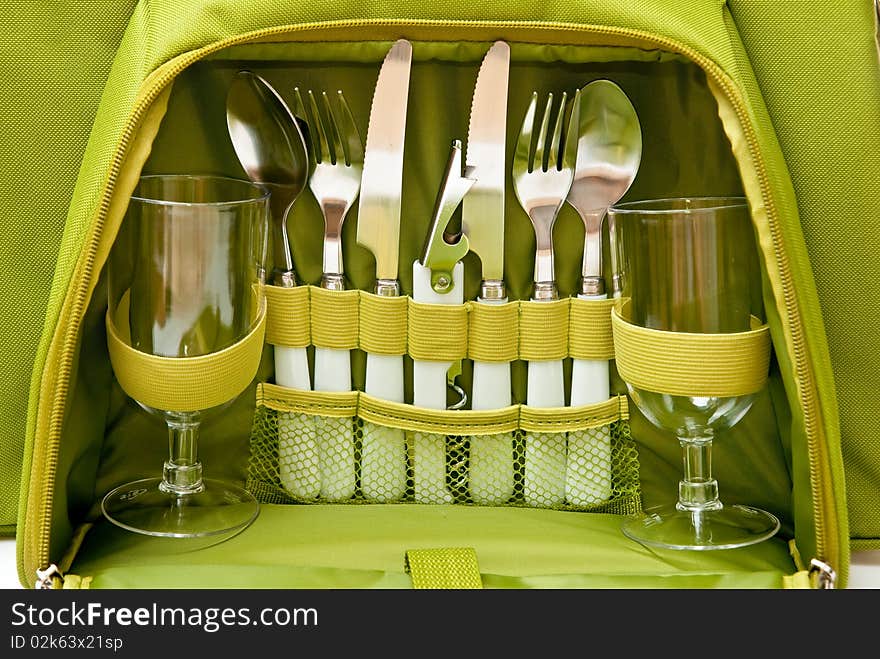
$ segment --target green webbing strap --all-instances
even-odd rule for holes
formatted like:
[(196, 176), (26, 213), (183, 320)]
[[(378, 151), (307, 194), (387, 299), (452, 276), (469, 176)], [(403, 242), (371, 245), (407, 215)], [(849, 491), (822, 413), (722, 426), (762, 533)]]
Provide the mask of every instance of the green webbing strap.
[(519, 325), (519, 303), (512, 302), (504, 304), (495, 305), (476, 303), (468, 303), (468, 357), (476, 361), (485, 362), (510, 362), (518, 359)]
[(649, 391), (671, 395), (698, 396), (739, 396), (757, 392), (763, 387), (768, 375), (770, 352), (769, 328), (758, 319), (752, 316), (752, 329), (746, 332), (707, 334), (664, 331), (644, 328), (629, 323), (624, 317), (627, 312), (625, 303), (622, 310), (613, 308), (612, 321), (616, 361), (619, 374), (629, 384)]
[(547, 302), (526, 301), (520, 302), (520, 327), (519, 358), (528, 361), (538, 361), (561, 360), (568, 356), (568, 345), (569, 313), (570, 303), (568, 299)]
[(482, 582), (475, 550), (471, 548), (433, 548), (408, 550), (405, 555), (405, 571), (411, 575), (413, 587), (417, 589), (482, 589)]
[(569, 356), (577, 359), (588, 360), (609, 360), (614, 358), (614, 347), (611, 320), (611, 311), (617, 301), (613, 299), (598, 300), (590, 300), (573, 297), (570, 301), (569, 324)]
[(360, 295), (359, 324), (360, 347), (363, 351), (374, 354), (401, 355), (407, 353), (408, 298), (404, 296), (394, 297), (385, 297), (361, 291)]
[(360, 292), (356, 290), (336, 291), (310, 286), (311, 336), (313, 345), (323, 348), (349, 350), (357, 348), (359, 344), (359, 318)]
[(347, 418), (356, 416), (358, 409), (358, 391), (336, 392), (317, 392), (293, 389), (270, 383), (261, 382), (257, 385), (256, 400), (257, 405), (265, 405), (277, 411), (306, 414), (326, 417)]
[(465, 305), (450, 305), (419, 303), (409, 298), (408, 307), (408, 354), (414, 359), (424, 361), (438, 361), (449, 362), (461, 360), (467, 356), (468, 340), (468, 311)]
[(433, 433), (447, 435), (462, 436), (496, 434), (512, 432), (517, 428), (519, 416), (519, 406), (515, 405), (497, 410), (434, 410), (401, 403), (396, 403), (380, 399), (361, 392), (359, 396), (358, 416), (365, 421), (379, 425), (403, 429), (408, 431)]
[(127, 321), (127, 313), (117, 313), (118, 331), (108, 312), (106, 316), (109, 355), (114, 372), (121, 387), (129, 396), (140, 403), (159, 410), (186, 412), (206, 410), (234, 399), (248, 386), (255, 376), (260, 364), (266, 327), (266, 310), (264, 306), (252, 329), (243, 339), (221, 351), (194, 357), (161, 357), (138, 351), (119, 337), (129, 335), (128, 327), (119, 321)]
[(310, 292), (308, 286), (298, 286), (289, 288), (267, 285), (264, 289), (267, 302), (266, 339), (269, 344), (295, 348), (307, 347), (310, 343)]
[(559, 433), (580, 431), (603, 426), (619, 420), (628, 418), (628, 408), (626, 396), (615, 396), (604, 402), (576, 407), (544, 408), (536, 408), (522, 405), (520, 411), (520, 417), (519, 426), (523, 431), (536, 433)]

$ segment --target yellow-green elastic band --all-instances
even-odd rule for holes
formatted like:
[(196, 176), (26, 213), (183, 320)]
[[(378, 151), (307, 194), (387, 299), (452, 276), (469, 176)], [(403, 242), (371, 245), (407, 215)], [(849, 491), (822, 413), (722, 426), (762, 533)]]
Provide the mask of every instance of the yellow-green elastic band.
[(359, 343), (359, 302), (360, 292), (356, 290), (334, 291), (312, 286), (310, 287), (311, 337), (313, 345), (323, 348), (349, 350), (357, 348)]
[(569, 355), (575, 359), (590, 360), (609, 360), (614, 358), (614, 346), (611, 322), (611, 311), (617, 301), (613, 299), (601, 300), (590, 300), (574, 297), (570, 300), (569, 323)]
[(264, 307), (250, 332), (240, 341), (220, 351), (201, 356), (176, 358), (155, 356), (136, 350), (121, 339), (108, 311), (106, 318), (109, 355), (114, 372), (121, 387), (129, 396), (140, 403), (159, 410), (185, 412), (206, 410), (234, 399), (251, 383), (259, 367), (265, 335), (267, 314)]
[(264, 289), (268, 307), (266, 325), (266, 342), (270, 344), (296, 348), (307, 347), (310, 343), (310, 292), (308, 286), (298, 286), (289, 288), (267, 285)]
[(629, 384), (639, 388), (658, 393), (687, 396), (738, 396), (758, 392), (764, 385), (768, 374), (771, 344), (768, 326), (752, 316), (752, 329), (744, 332), (707, 334), (664, 331), (644, 328), (629, 323), (621, 314), (619, 308), (612, 310), (612, 322), (616, 361), (619, 374)]
[(424, 361), (439, 361), (448, 362), (462, 359), (467, 356), (468, 311), (465, 305), (449, 305), (418, 303), (409, 298), (408, 307), (408, 352), (413, 359)]
[(380, 399), (361, 392), (359, 397), (358, 416), (365, 421), (378, 425), (402, 429), (407, 431), (433, 433), (447, 435), (487, 435), (513, 432), (517, 427), (519, 415), (519, 406), (511, 406), (495, 410), (438, 410), (416, 407), (410, 404), (396, 403)]
[(503, 363), (517, 360), (519, 355), (519, 304), (515, 302), (497, 305), (471, 302), (467, 304), (469, 309), (468, 348), (468, 357), (474, 361)]
[(375, 354), (402, 355), (407, 352), (408, 297), (387, 297), (361, 291), (360, 297), (359, 322), (360, 348), (366, 352)]
[(475, 550), (471, 548), (431, 548), (408, 550), (405, 555), (405, 570), (411, 575), (414, 589), (479, 589), (483, 587)]
[(521, 405), (519, 425), (521, 429), (527, 432), (544, 433), (559, 433), (580, 431), (603, 426), (619, 420), (629, 418), (627, 400), (626, 396), (613, 396), (606, 401), (577, 407), (543, 408), (537, 408)]
[(525, 301), (520, 303), (520, 339), (519, 358), (528, 361), (540, 361), (559, 360), (565, 358), (568, 354), (569, 299), (563, 299), (549, 302)]
[(293, 389), (274, 384), (262, 382), (257, 385), (256, 403), (276, 411), (298, 413), (325, 417), (344, 418), (356, 416), (358, 407), (358, 391), (334, 392), (317, 392)]

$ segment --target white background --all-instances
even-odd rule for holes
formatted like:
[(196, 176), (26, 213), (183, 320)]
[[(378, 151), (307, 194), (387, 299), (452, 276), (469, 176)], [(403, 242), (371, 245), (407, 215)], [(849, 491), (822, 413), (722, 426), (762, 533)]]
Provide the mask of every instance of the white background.
[[(880, 551), (854, 553), (852, 557), (852, 563), (850, 571), (849, 588), (858, 589), (875, 588), (880, 589)], [(0, 588), (22, 588), (17, 575), (15, 542), (13, 538), (2, 538), (0, 542)]]

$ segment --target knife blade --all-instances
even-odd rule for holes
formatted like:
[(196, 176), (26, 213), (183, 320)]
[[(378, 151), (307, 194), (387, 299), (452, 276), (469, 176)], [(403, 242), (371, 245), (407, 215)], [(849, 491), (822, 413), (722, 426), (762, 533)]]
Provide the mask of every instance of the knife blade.
[[(380, 69), (373, 96), (367, 134), (358, 211), (357, 242), (371, 251), (376, 259), (376, 278), (375, 291), (379, 296), (399, 296), (398, 258), (404, 147), (412, 47), (407, 40), (397, 40), (388, 52)], [(365, 499), (382, 502), (402, 499), (406, 494), (407, 471), (406, 440), (404, 431), (365, 422), (363, 427), (361, 455), (361, 489)], [(365, 393), (394, 402), (404, 402), (404, 379), (403, 356), (367, 353)]]
[(485, 55), (478, 74), (473, 93), (465, 153), (466, 166), (475, 168), (477, 181), (463, 201), (462, 214), (462, 230), (468, 237), (470, 248), (482, 260), (482, 281), (503, 282), (503, 272), (505, 181), (506, 103), (508, 88), (510, 49), (506, 42), (496, 41)]
[[(505, 41), (497, 41), (490, 47), (481, 64), (473, 92), (466, 149), (466, 166), (472, 167), (477, 180), (464, 200), (462, 210), (462, 232), (468, 237), (470, 249), (479, 256), (482, 267), (480, 295), (477, 302), (483, 304), (503, 304), (508, 301), (503, 279), (505, 205), (507, 104), (510, 55), (510, 47)], [(476, 503), (493, 504), (503, 503), (514, 494), (513, 436), (508, 433), (471, 439), (469, 459), (469, 489), (471, 497)], [(499, 409), (511, 405), (510, 364), (483, 362), (474, 360), (471, 408), (477, 410)]]
[(371, 251), (376, 259), (377, 290), (381, 281), (396, 281), (398, 276), (398, 253), (403, 157), (412, 48), (408, 41), (401, 39), (394, 44), (385, 57), (378, 76), (371, 107), (367, 134), (358, 213), (357, 242)]

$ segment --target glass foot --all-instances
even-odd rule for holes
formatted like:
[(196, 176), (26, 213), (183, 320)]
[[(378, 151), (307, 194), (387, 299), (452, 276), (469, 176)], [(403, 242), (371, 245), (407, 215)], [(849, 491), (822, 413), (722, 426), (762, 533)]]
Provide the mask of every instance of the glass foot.
[(738, 548), (758, 543), (775, 535), (780, 527), (779, 521), (774, 515), (759, 509), (741, 505), (732, 505), (716, 510), (693, 512), (678, 510), (673, 504), (649, 509), (640, 515), (626, 520), (622, 527), (623, 534), (642, 544), (654, 547), (679, 550), (709, 550)]
[(165, 492), (159, 489), (162, 478), (150, 478), (125, 484), (109, 492), (102, 501), (102, 511), (109, 521), (129, 531), (158, 537), (188, 538), (209, 536), (240, 531), (252, 523), (259, 513), (259, 504), (249, 492), (231, 483), (209, 479), (203, 481), (205, 487), (201, 492), (179, 496)]

